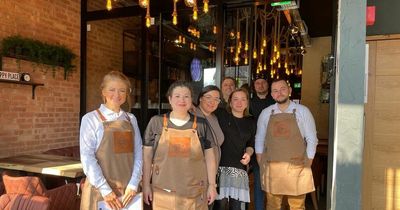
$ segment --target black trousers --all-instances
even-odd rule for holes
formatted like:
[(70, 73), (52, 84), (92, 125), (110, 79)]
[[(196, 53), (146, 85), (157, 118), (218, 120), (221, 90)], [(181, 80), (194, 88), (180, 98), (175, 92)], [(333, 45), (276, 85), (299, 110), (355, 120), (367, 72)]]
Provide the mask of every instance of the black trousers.
[(229, 199), (225, 198), (221, 200), (215, 200), (214, 203), (213, 210), (242, 210), (242, 205), (244, 203), (235, 199), (230, 198), (228, 202), (228, 200)]

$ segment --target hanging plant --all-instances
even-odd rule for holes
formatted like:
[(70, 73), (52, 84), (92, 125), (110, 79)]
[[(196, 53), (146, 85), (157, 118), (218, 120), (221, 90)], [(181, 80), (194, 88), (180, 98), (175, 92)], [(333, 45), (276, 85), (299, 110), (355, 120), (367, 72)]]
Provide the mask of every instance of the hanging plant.
[(28, 38), (24, 38), (20, 36), (11, 36), (2, 40), (1, 45), (1, 57), (9, 57), (16, 58), (18, 63), (19, 60), (25, 60), (33, 62), (37, 64), (44, 64), (49, 65), (53, 67), (53, 74), (55, 74), (56, 66), (64, 67), (64, 77), (65, 79), (71, 74), (75, 67), (72, 63), (72, 61), (76, 56), (72, 51), (64, 46), (58, 45), (49, 44), (36, 40)]

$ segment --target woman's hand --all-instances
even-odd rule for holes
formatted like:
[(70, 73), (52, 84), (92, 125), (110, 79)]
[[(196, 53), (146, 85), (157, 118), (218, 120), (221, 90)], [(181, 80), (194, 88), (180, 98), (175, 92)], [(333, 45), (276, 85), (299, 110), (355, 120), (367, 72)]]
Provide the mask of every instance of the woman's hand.
[(210, 184), (208, 187), (207, 193), (208, 205), (212, 204), (215, 200), (218, 194), (217, 193), (216, 188), (216, 184)]
[(114, 209), (119, 209), (123, 207), (122, 203), (118, 198), (114, 192), (112, 192), (110, 193), (104, 197), (104, 200), (109, 208)]
[(143, 188), (143, 201), (148, 205), (150, 205), (151, 201), (152, 203), (153, 194), (151, 188), (152, 187), (148, 184), (149, 185), (144, 185)]
[(126, 207), (132, 200), (136, 195), (137, 193), (136, 191), (128, 187), (127, 187), (124, 194), (122, 201), (123, 208), (124, 207)]
[(245, 151), (244, 155), (243, 155), (241, 160), (240, 161), (243, 165), (247, 165), (250, 161), (250, 155), (246, 152)]

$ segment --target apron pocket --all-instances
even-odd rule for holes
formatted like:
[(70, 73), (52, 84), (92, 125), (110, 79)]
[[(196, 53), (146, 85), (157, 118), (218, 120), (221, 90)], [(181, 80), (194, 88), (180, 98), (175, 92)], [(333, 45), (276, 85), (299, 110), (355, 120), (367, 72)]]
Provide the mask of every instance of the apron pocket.
[(176, 206), (175, 203), (176, 197), (176, 193), (171, 191), (172, 192), (165, 191), (167, 190), (160, 189), (156, 187), (153, 187), (153, 209), (158, 209), (162, 210), (163, 209), (170, 209)]

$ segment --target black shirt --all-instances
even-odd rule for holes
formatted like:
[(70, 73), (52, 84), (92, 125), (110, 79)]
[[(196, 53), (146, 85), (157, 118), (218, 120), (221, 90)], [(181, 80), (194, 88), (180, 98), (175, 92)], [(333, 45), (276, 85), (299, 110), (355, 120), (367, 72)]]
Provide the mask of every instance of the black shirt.
[(257, 121), (260, 114), (261, 114), (262, 110), (275, 103), (274, 99), (272, 98), (270, 94), (267, 95), (265, 99), (260, 99), (255, 93), (250, 102), (250, 110), (249, 108), (250, 113), (254, 116)]
[(231, 167), (242, 169), (246, 169), (244, 165), (240, 161), (245, 151), (246, 147), (252, 147), (254, 150), (254, 145), (256, 129), (256, 125), (253, 117), (249, 117), (237, 118), (231, 114), (224, 110), (219, 109), (216, 113), (221, 128), (224, 134), (225, 138), (224, 142), (221, 146), (221, 155), (220, 166)]

